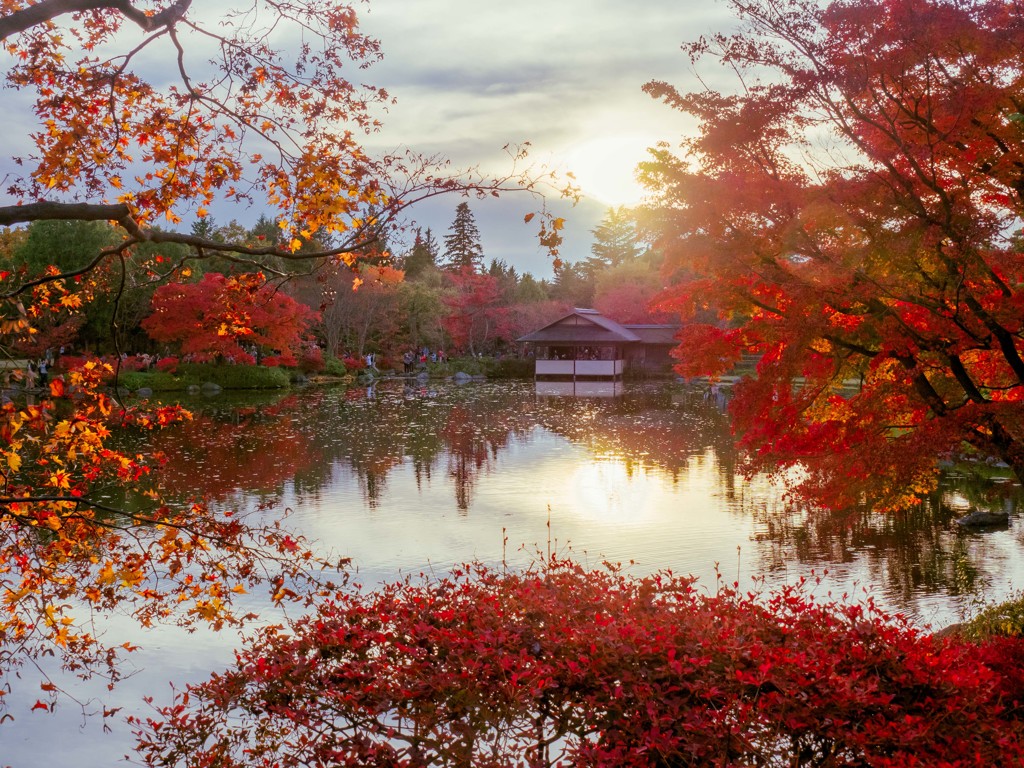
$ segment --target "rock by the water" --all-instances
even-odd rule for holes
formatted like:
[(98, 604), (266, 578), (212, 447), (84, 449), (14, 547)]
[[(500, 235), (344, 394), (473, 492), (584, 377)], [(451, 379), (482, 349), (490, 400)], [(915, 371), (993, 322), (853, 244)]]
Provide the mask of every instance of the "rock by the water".
[(1009, 524), (1009, 513), (1004, 511), (992, 511), (974, 510), (968, 514), (957, 519), (956, 523), (962, 527), (985, 527), (1004, 526)]
[(205, 394), (217, 394), (222, 391), (222, 387), (216, 383), (207, 381), (209, 382), (204, 382), (201, 386), (201, 391)]
[(458, 383), (462, 383), (469, 382), (472, 378), (470, 375), (462, 371), (458, 371), (453, 375), (453, 380)]
[(194, 395), (200, 393), (201, 389), (198, 385), (194, 384), (187, 385), (186, 392), (189, 394)]
[(148, 387), (140, 387), (135, 393), (137, 397), (144, 398), (148, 398), (152, 396), (153, 392), (152, 388)]

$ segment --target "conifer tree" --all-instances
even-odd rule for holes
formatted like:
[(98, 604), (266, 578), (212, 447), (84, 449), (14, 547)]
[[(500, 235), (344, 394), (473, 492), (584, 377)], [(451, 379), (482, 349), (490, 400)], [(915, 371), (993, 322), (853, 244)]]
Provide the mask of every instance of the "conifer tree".
[(413, 279), (436, 267), (439, 249), (438, 244), (430, 228), (423, 231), (417, 227), (413, 247), (405, 256), (402, 265), (407, 279)]
[(456, 208), (456, 214), (448, 234), (444, 235), (445, 253), (444, 266), (453, 269), (459, 269), (468, 268), (475, 272), (481, 271), (484, 257), (478, 228), (467, 202), (462, 202)]
[(586, 273), (592, 278), (605, 269), (633, 261), (640, 255), (641, 249), (638, 241), (633, 211), (623, 206), (607, 210), (600, 224), (590, 232), (595, 236), (591, 249), (592, 257), (588, 258), (585, 264)]

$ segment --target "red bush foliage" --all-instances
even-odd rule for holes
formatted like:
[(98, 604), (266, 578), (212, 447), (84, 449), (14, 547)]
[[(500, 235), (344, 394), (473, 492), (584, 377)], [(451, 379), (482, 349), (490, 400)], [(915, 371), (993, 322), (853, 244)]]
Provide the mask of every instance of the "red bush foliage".
[(154, 365), (155, 369), (159, 371), (173, 374), (176, 373), (180, 360), (174, 356), (160, 358)]
[(590, 572), (570, 563), (554, 562), (534, 572), (510, 574), (472, 566), (434, 583), (392, 583), (370, 593), (340, 593), (315, 615), (285, 627), (270, 627), (238, 656), (235, 668), (193, 688), (152, 720), (138, 721), (140, 753), (148, 764), (325, 766), (329, 765), (616, 766), (961, 766), (1022, 764), (1021, 643), (1014, 639), (981, 646), (924, 635), (868, 604), (818, 604), (802, 585), (760, 598), (725, 589), (712, 596), (697, 590), (691, 581), (667, 573), (637, 580), (613, 571)]
[(312, 345), (305, 345), (302, 350), (298, 362), (298, 366), (303, 372), (308, 373), (322, 371), (325, 363), (323, 353), (319, 347)]

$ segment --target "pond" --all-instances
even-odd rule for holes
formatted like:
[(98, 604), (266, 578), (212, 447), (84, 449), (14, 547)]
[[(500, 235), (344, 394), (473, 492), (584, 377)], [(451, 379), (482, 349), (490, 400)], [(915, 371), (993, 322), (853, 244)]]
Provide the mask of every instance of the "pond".
[[(638, 575), (664, 569), (696, 576), (711, 591), (719, 578), (747, 589), (767, 588), (804, 577), (821, 578), (818, 594), (866, 596), (922, 625), (941, 626), (957, 620), (980, 601), (1005, 597), (1024, 576), (1024, 540), (1014, 513), (1021, 498), (1018, 484), (999, 477), (982, 481), (949, 474), (927, 503), (902, 515), (879, 515), (863, 509), (842, 515), (813, 513), (787, 503), (783, 489), (762, 478), (746, 480), (739, 476), (727, 419), (714, 403), (678, 385), (616, 385), (612, 391), (590, 396), (549, 394), (531, 382), (409, 385), (387, 382), (372, 388), (314, 388), (281, 394), (197, 398), (185, 404), (197, 414), (193, 423), (157, 435), (154, 445), (169, 457), (164, 480), (173, 496), (205, 495), (225, 509), (266, 504), (291, 511), (290, 525), (351, 560), (358, 582), (370, 584), (407, 574), (438, 573), (469, 560), (524, 566), (554, 553), (596, 566), (610, 560)], [(144, 694), (167, 701), (167, 683), (199, 679), (230, 662), (234, 638), (162, 629), (143, 633), (115, 617), (111, 631), (126, 631), (146, 649), (138, 657), (139, 674), (110, 694), (79, 687), (77, 696), (101, 695), (126, 711), (138, 711)], [(0, 728), (2, 762), (17, 766), (69, 761), (82, 768), (109, 764), (131, 749), (127, 729), (115, 726), (111, 735), (67, 707), (55, 716), (21, 714), (17, 729)], [(974, 503), (1012, 510), (1009, 528), (982, 533), (961, 533), (953, 521)], [(39, 752), (42, 731), (66, 734)], [(23, 693), (31, 705), (35, 690)]]

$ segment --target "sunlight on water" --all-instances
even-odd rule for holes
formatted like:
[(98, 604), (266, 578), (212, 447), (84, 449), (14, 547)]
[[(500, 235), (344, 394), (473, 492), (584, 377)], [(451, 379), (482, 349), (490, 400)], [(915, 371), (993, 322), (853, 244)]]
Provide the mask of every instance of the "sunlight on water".
[[(195, 422), (152, 436), (169, 459), (163, 480), (181, 500), (204, 493), (222, 508), (292, 509), (288, 524), (353, 562), (356, 580), (368, 586), (405, 575), (444, 574), (451, 566), (473, 560), (527, 567), (554, 553), (596, 567), (609, 560), (638, 575), (665, 569), (696, 577), (709, 592), (722, 580), (755, 591), (805, 578), (821, 580), (816, 595), (871, 597), (890, 610), (938, 627), (956, 620), (980, 600), (1004, 597), (1024, 573), (1024, 549), (1015, 514), (1008, 528), (984, 533), (962, 533), (952, 521), (969, 507), (997, 502), (1014, 513), (1019, 494), (1011, 482), (981, 484), (952, 474), (929, 503), (901, 515), (814, 513), (786, 502), (783, 489), (763, 478), (743, 479), (724, 415), (680, 388), (624, 386), (614, 397), (588, 398), (539, 396), (531, 384), (502, 383), (467, 386), (316, 389), (294, 393), (194, 401)], [(238, 637), (163, 628), (142, 632), (124, 616), (108, 622), (110, 633), (144, 646), (135, 659), (140, 673), (110, 694), (97, 685), (67, 684), (79, 697), (102, 696), (109, 705), (140, 713), (142, 695), (168, 701), (168, 683), (198, 680), (230, 663)], [(67, 709), (16, 732), (5, 730), (0, 762), (30, 766), (41, 728), (58, 728), (62, 734), (59, 757), (81, 768), (111, 765), (132, 748), (128, 729), (113, 722), (114, 734), (102, 734), (102, 723)], [(30, 707), (39, 689), (29, 681), (10, 696)]]

